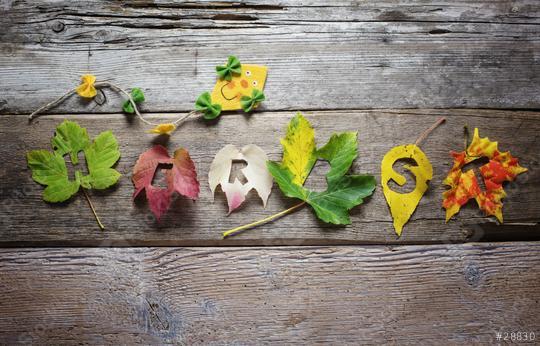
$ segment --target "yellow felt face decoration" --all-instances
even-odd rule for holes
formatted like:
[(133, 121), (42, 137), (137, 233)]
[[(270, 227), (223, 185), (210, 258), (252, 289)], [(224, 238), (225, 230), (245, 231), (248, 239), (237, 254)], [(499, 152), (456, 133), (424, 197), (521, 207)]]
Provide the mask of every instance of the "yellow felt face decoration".
[(228, 81), (223, 79), (218, 80), (211, 95), (211, 99), (213, 103), (217, 103), (221, 105), (223, 111), (232, 110), (237, 110), (242, 109), (240, 102), (241, 96), (251, 96), (253, 88), (263, 91), (267, 74), (267, 67), (265, 66), (242, 64), (240, 75), (233, 75), (232, 80)]
[[(392, 148), (384, 157), (381, 166), (381, 181), (384, 195), (390, 208), (391, 213), (395, 230), (398, 236), (401, 236), (402, 229), (412, 215), (428, 187), (428, 181), (432, 179), (433, 173), (432, 166), (424, 153), (414, 144), (409, 144)], [(414, 190), (408, 193), (397, 193), (389, 188), (388, 183), (391, 179), (402, 187), (406, 182), (406, 178), (395, 171), (393, 168), (394, 163), (400, 159), (411, 159), (415, 161), (418, 166), (404, 165), (404, 168), (413, 173), (416, 179), (416, 185)]]

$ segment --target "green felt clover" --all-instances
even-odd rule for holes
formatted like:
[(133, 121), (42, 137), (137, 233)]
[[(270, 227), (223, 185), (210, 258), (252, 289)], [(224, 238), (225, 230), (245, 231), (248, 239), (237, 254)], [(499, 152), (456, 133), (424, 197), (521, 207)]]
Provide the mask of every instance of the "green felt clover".
[(259, 103), (265, 100), (265, 96), (263, 92), (261, 90), (257, 89), (253, 89), (252, 91), (252, 95), (250, 96), (243, 96), (240, 101), (241, 106), (244, 111), (244, 112), (248, 113), (252, 111)]
[(230, 82), (234, 74), (238, 75), (241, 74), (241, 64), (238, 58), (234, 56), (230, 56), (229, 55), (227, 64), (224, 66), (216, 66), (216, 71), (219, 77)]
[[(144, 94), (140, 88), (133, 88), (131, 91), (131, 97), (135, 103), (145, 102), (145, 98)], [(126, 100), (123, 104), (122, 108), (124, 112), (129, 113), (131, 114), (135, 112), (135, 111), (132, 104), (129, 100)]]
[(217, 118), (220, 114), (222, 108), (220, 104), (212, 104), (210, 92), (205, 92), (199, 96), (196, 101), (195, 106), (196, 110), (203, 113), (203, 117), (208, 120)]

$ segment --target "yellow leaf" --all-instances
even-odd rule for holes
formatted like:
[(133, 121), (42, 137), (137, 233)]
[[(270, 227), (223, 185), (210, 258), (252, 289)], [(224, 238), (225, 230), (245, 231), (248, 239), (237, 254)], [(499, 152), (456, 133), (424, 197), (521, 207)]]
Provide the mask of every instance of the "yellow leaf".
[(158, 134), (163, 134), (170, 135), (176, 128), (176, 126), (174, 124), (170, 123), (166, 123), (164, 124), (160, 124), (148, 131), (149, 133)]
[(231, 82), (224, 79), (218, 79), (211, 95), (212, 103), (216, 103), (221, 105), (223, 111), (232, 110), (238, 110), (242, 109), (240, 101), (242, 96), (251, 96), (254, 88), (263, 91), (267, 74), (267, 67), (265, 66), (242, 64), (240, 75), (233, 75)]
[[(407, 223), (428, 187), (428, 181), (432, 179), (433, 173), (432, 166), (424, 153), (414, 144), (409, 144), (392, 148), (384, 157), (381, 166), (381, 183), (383, 188), (383, 192), (389, 206), (394, 222), (393, 222), (396, 233), (400, 237), (403, 226)], [(400, 159), (411, 159), (415, 161), (418, 166), (404, 165), (403, 167), (413, 173), (416, 179), (416, 185), (414, 190), (408, 193), (398, 193), (390, 189), (388, 182), (392, 180), (402, 187), (406, 182), (406, 178), (395, 171), (393, 168), (394, 163)]]
[(281, 143), (283, 147), (283, 155), (282, 166), (288, 168), (294, 177), (293, 182), (301, 187), (307, 178), (317, 159), (315, 153), (316, 149), (315, 144), (315, 133), (308, 120), (307, 121), (299, 112), (289, 123), (286, 137), (281, 139)]
[(81, 83), (76, 89), (77, 94), (82, 97), (88, 98), (92, 98), (96, 96), (97, 92), (94, 86), (95, 80), (96, 82), (96, 77), (90, 74), (86, 74), (81, 76)]

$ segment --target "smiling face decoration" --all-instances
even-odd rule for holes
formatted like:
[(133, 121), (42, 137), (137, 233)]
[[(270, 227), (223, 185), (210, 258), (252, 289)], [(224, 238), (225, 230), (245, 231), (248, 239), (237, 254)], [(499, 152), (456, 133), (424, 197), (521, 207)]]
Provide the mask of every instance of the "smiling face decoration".
[(253, 89), (263, 90), (265, 84), (267, 73), (267, 67), (265, 66), (242, 64), (241, 69), (241, 73), (238, 75), (234, 75), (230, 81), (223, 79), (218, 79), (218, 80), (211, 95), (212, 102), (220, 104), (223, 111), (232, 110), (237, 110), (242, 109), (240, 101), (242, 96), (251, 96)]

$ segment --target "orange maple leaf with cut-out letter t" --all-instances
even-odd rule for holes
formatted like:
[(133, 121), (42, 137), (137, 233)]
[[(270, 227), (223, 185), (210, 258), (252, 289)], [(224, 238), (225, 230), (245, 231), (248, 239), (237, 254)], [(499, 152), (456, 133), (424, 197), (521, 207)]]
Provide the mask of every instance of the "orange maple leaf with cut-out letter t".
[[(505, 181), (513, 181), (517, 175), (527, 171), (527, 169), (519, 165), (518, 160), (508, 152), (500, 152), (497, 147), (499, 143), (490, 141), (487, 137), (480, 138), (476, 127), (472, 142), (464, 152), (451, 152), (455, 163), (443, 183), (451, 188), (443, 193), (443, 206), (446, 210), (446, 221), (459, 212), (460, 208), (471, 199), (475, 199), (480, 209), (488, 215), (494, 215), (502, 224), (503, 220), (501, 200), (507, 196), (502, 186)], [(485, 191), (481, 189), (473, 170), (461, 171), (466, 164), (484, 157), (488, 158), (490, 162), (480, 167), (480, 173), (484, 181)]]

